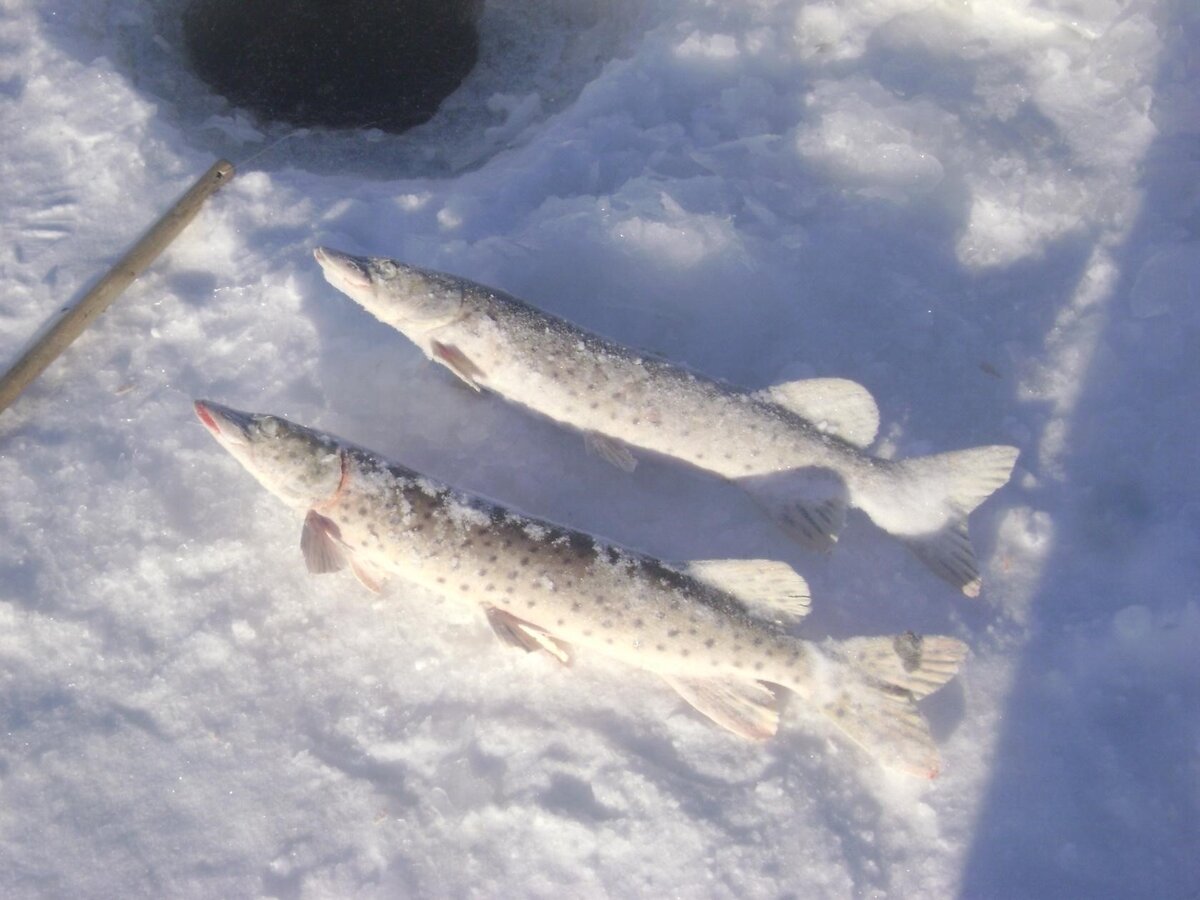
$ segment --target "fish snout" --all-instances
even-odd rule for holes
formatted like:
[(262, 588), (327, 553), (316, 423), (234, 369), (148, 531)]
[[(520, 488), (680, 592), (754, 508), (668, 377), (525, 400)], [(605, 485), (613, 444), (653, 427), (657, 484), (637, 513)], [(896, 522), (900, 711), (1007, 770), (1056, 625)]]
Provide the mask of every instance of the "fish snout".
[(195, 400), (194, 406), (197, 416), (214, 437), (225, 443), (247, 443), (248, 429), (252, 421), (252, 415), (205, 400)]
[(366, 258), (353, 256), (340, 251), (324, 247), (316, 247), (313, 252), (315, 258), (322, 268), (327, 281), (341, 290), (368, 288), (372, 282)]

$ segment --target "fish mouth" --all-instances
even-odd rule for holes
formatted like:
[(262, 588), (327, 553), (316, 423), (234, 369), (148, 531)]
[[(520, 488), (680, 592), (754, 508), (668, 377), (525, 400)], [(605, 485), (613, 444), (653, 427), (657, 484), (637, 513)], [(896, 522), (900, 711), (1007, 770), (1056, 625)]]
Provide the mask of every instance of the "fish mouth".
[(194, 405), (195, 412), (202, 423), (219, 441), (226, 443), (243, 444), (248, 442), (248, 430), (253, 418), (251, 414), (243, 412), (207, 400), (195, 400)]
[(347, 291), (368, 288), (371, 284), (367, 258), (354, 256), (327, 247), (316, 247), (313, 252), (314, 257), (321, 266), (327, 281), (340, 290)]

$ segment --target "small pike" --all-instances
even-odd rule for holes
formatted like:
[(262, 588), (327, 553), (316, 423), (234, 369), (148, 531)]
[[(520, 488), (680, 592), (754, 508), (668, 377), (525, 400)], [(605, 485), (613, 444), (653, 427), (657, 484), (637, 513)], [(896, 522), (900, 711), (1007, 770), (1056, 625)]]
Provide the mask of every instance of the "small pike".
[(309, 570), (317, 574), (348, 568), (370, 589), (378, 592), (391, 574), (452, 600), (482, 606), (494, 631), (506, 642), (568, 662), (577, 650), (597, 653), (658, 674), (699, 712), (744, 738), (765, 739), (777, 732), (783, 687), (830, 717), (841, 731), (884, 765), (926, 778), (938, 773), (938, 752), (914, 701), (937, 689), (955, 674), (967, 648), (950, 637), (905, 635), (813, 644), (788, 635), (781, 626), (808, 613), (808, 586), (789, 566), (773, 561), (709, 560), (670, 565), (579, 532), (508, 511), (488, 501), (459, 492), (330, 435), (268, 415), (251, 414), (197, 400), (195, 410), (208, 430), (250, 473), (304, 518), (300, 545)]
[(849, 505), (862, 509), (879, 527), (903, 540), (933, 571), (969, 596), (978, 596), (982, 580), (967, 532), (967, 515), (1008, 480), (1019, 451), (1010, 446), (988, 446), (897, 461), (879, 459), (864, 451), (875, 439), (880, 417), (873, 398), (861, 385), (842, 379), (802, 379), (755, 392), (742, 391), (608, 341), (501, 292), (463, 279), (382, 258), (363, 258), (320, 247), (314, 252), (327, 280), (477, 390), (486, 389), (583, 432), (591, 449), (628, 472), (636, 463), (631, 446), (674, 457), (738, 483), (794, 538), (821, 551), (833, 546)]

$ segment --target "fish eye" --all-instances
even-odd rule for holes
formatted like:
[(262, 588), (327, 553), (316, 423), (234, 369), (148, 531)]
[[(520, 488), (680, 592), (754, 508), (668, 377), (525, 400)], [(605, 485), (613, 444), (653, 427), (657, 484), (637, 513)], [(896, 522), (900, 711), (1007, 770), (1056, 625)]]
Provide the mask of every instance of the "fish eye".
[(381, 279), (386, 281), (394, 279), (398, 272), (398, 267), (390, 260), (380, 260), (376, 265), (376, 272)]
[(272, 438), (276, 436), (278, 432), (279, 425), (278, 420), (274, 417), (268, 416), (262, 418), (259, 423), (260, 432), (267, 437)]

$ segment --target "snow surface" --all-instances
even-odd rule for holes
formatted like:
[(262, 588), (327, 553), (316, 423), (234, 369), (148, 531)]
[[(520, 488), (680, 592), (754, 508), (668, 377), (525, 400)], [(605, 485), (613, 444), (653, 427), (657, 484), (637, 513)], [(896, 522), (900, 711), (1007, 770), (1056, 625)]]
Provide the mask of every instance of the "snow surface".
[[(1200, 889), (1200, 466), (1200, 52), (1200, 11), (1191, 0), (724, 0), (487, 0), (481, 66), (434, 120), (410, 135), (293, 133), (228, 110), (181, 66), (176, 0), (6, 0), (0, 4), (0, 358), (12, 358), (50, 314), (77, 295), (220, 153), (243, 165), (185, 235), (0, 421), (0, 895), (65, 896), (1195, 897)], [(651, 677), (585, 658), (571, 670), (500, 647), (477, 615), (394, 583), (374, 598), (346, 576), (307, 577), (298, 550), (299, 524), (207, 436), (190, 409), (198, 396), (328, 429), (460, 486), (669, 559), (767, 556), (793, 563), (813, 585), (814, 612), (798, 632), (812, 638), (918, 630), (959, 635), (974, 649), (959, 680), (924, 704), (945, 757), (943, 776), (928, 785), (879, 771), (795, 703), (777, 740), (749, 746), (709, 725)], [(608, 335), (755, 389), (804, 374), (853, 378), (874, 392), (885, 420), (879, 452), (906, 455), (1001, 441), (1023, 449), (1015, 479), (971, 519), (987, 578), (980, 602), (960, 598), (858, 514), (828, 559), (787, 542), (737, 489), (657, 459), (628, 476), (585, 452), (580, 438), (460, 386), (323, 282), (309, 249), (319, 243), (449, 270), (498, 286)]]

